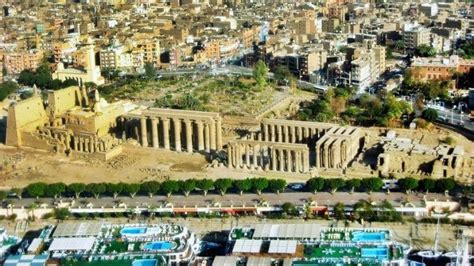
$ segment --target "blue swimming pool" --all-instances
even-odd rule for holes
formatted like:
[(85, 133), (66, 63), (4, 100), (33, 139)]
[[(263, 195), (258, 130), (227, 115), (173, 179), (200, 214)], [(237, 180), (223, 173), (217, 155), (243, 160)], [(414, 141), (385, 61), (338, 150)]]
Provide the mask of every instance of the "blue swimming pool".
[(157, 264), (157, 260), (155, 259), (138, 259), (140, 260), (135, 260), (132, 262), (132, 266), (156, 266)]
[(357, 231), (352, 233), (352, 241), (355, 242), (381, 242), (386, 240), (385, 232), (369, 232)]
[(151, 250), (158, 251), (165, 250), (169, 250), (173, 247), (173, 243), (166, 241), (158, 241), (154, 242), (150, 242), (145, 244), (144, 247), (145, 250)]
[(387, 248), (362, 248), (361, 251), (361, 257), (366, 258), (371, 258), (386, 259), (388, 256), (388, 252)]
[(122, 229), (121, 229), (120, 233), (123, 235), (133, 235), (144, 234), (146, 232), (146, 228), (142, 227), (127, 227)]

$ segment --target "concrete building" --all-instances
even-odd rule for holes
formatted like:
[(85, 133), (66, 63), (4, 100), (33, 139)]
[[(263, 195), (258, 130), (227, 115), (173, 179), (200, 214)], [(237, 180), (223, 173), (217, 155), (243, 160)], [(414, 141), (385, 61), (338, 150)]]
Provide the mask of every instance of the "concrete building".
[(414, 78), (421, 80), (450, 80), (455, 72), (464, 73), (469, 72), (471, 68), (474, 68), (474, 60), (470, 59), (463, 59), (456, 55), (453, 55), (448, 58), (443, 57), (429, 58), (414, 58), (410, 69), (411, 69)]
[(430, 30), (421, 26), (416, 26), (404, 31), (403, 34), (403, 39), (405, 47), (405, 49), (415, 50), (418, 46), (423, 45), (429, 45), (430, 43)]
[(95, 59), (95, 55), (94, 46), (89, 42), (85, 48), (85, 69), (71, 67), (65, 68), (62, 62), (58, 63), (57, 71), (53, 73), (53, 77), (62, 81), (70, 79), (76, 80), (79, 85), (82, 86), (86, 83), (89, 82), (95, 83), (97, 85), (101, 85), (105, 83), (104, 79), (101, 75), (100, 67), (96, 65)]
[(40, 63), (43, 58), (43, 52), (39, 50), (31, 50), (24, 52), (6, 52), (4, 56), (4, 64), (6, 69), (8, 73), (13, 74), (18, 74), (24, 70), (30, 70), (34, 71), (38, 67)]

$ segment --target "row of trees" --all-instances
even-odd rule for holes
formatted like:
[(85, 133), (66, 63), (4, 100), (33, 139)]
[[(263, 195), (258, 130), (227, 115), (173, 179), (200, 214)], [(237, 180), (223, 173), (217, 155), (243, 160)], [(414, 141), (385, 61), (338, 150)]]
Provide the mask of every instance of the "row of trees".
[[(167, 180), (163, 182), (153, 181), (148, 181), (141, 183), (94, 183), (88, 184), (78, 183), (74, 183), (67, 185), (63, 183), (54, 183), (48, 184), (41, 182), (33, 183), (22, 189), (18, 188), (14, 188), (10, 192), (15, 194), (18, 198), (22, 198), (23, 195), (35, 198), (46, 197), (55, 198), (68, 195), (78, 198), (84, 195), (89, 195), (98, 198), (104, 195), (108, 195), (115, 198), (120, 195), (126, 195), (134, 198), (137, 194), (151, 196), (159, 194), (170, 196), (175, 193), (181, 193), (186, 196), (195, 191), (201, 191), (205, 196), (211, 190), (223, 195), (229, 191), (232, 191), (241, 195), (247, 192), (253, 192), (259, 194), (265, 191), (276, 193), (284, 191), (287, 185), (286, 181), (282, 179), (269, 179), (262, 177), (251, 178), (235, 180), (224, 178), (213, 180), (209, 179)], [(357, 191), (372, 192), (381, 190), (384, 184), (381, 178), (376, 177), (361, 179), (351, 179), (345, 180), (341, 178), (326, 178), (317, 177), (307, 180), (305, 190), (315, 193), (319, 191), (329, 191), (333, 193), (341, 189), (352, 192)], [(406, 192), (415, 191), (422, 191), (426, 192), (433, 191), (439, 192), (452, 191), (457, 185), (455, 181), (451, 178), (437, 179), (436, 180), (427, 178), (419, 180), (409, 177), (397, 180), (401, 190)], [(0, 198), (3, 199), (9, 194), (5, 191), (1, 191)]]
[(34, 71), (28, 70), (24, 70), (19, 74), (18, 83), (27, 86), (31, 86), (35, 85), (42, 89), (59, 90), (57, 89), (65, 88), (71, 86), (76, 86), (78, 85), (77, 81), (73, 80), (65, 80), (64, 82), (58, 79), (53, 79), (51, 71), (48, 63), (43, 63)]
[[(333, 193), (340, 189), (352, 192), (357, 191), (366, 192), (370, 193), (376, 191), (380, 191), (384, 185), (382, 178), (375, 177), (360, 179), (350, 179), (346, 180), (341, 178), (333, 178), (327, 179), (318, 177), (307, 180), (305, 189), (314, 193), (321, 191), (329, 191)], [(452, 191), (457, 185), (453, 178), (433, 179), (427, 178), (419, 180), (411, 177), (399, 179), (397, 183), (400, 190), (405, 192), (418, 191), (427, 193), (431, 191), (444, 193), (446, 191)]]
[[(207, 179), (199, 179), (201, 180), (190, 179), (183, 181), (171, 180), (167, 180), (163, 182), (153, 181), (149, 181), (141, 183), (95, 183), (88, 184), (78, 183), (74, 183), (67, 185), (63, 183), (57, 183), (47, 184), (42, 182), (32, 183), (23, 189), (15, 188), (10, 191), (22, 199), (23, 195), (35, 198), (46, 197), (55, 198), (65, 195), (73, 196), (77, 199), (83, 195), (89, 195), (98, 198), (103, 195), (108, 195), (115, 198), (120, 195), (127, 195), (133, 198), (138, 194), (152, 197), (157, 194), (162, 194), (168, 197), (175, 193), (181, 193), (187, 196), (194, 191), (200, 190), (205, 196), (210, 191), (214, 191), (222, 195), (231, 190), (241, 194), (245, 192), (253, 192), (260, 194), (264, 191), (279, 193), (285, 189), (287, 185), (286, 181), (282, 179), (268, 179), (261, 177), (256, 178), (250, 178), (239, 180), (235, 180), (224, 178), (215, 180)], [(9, 194), (3, 190), (1, 196), (3, 199)]]

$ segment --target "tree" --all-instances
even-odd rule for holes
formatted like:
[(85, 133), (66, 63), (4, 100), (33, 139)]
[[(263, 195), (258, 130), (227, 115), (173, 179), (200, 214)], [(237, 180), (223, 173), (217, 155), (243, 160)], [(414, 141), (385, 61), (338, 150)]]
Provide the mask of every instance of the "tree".
[(145, 194), (147, 194), (150, 198), (154, 196), (153, 195), (159, 192), (161, 185), (159, 182), (155, 181), (146, 181), (148, 182), (143, 182), (140, 186), (140, 191)]
[(278, 83), (282, 83), (286, 85), (292, 80), (295, 79), (294, 75), (290, 72), (288, 68), (284, 66), (279, 66), (275, 69), (274, 74), (274, 78)]
[(430, 193), (428, 192), (431, 191), (435, 188), (435, 180), (434, 180), (430, 178), (426, 178), (421, 180), (420, 180), (419, 184), (419, 188), (422, 188), (426, 193)]
[(334, 205), (333, 210), (334, 218), (338, 219), (336, 220), (341, 220), (345, 219), (345, 205), (343, 203), (339, 202)]
[(11, 94), (17, 90), (18, 90), (19, 87), (17, 83), (10, 81), (6, 81), (0, 84), (0, 101), (2, 101), (6, 98)]
[(306, 183), (306, 189), (314, 193), (323, 189), (325, 182), (326, 181), (322, 178), (318, 177), (314, 178), (309, 179)]
[(152, 63), (148, 62), (146, 62), (144, 67), (145, 69), (145, 75), (148, 79), (152, 79), (152, 78), (156, 77), (157, 73), (156, 69)]
[(261, 89), (263, 89), (266, 85), (268, 70), (268, 69), (265, 63), (261, 60), (259, 60), (255, 65), (253, 71), (253, 76), (257, 84), (257, 86)]
[(47, 187), (47, 184), (42, 182), (37, 182), (39, 183), (33, 183), (28, 185), (25, 189), (25, 190), (29, 196), (37, 198), (44, 196), (45, 195), (45, 191)]
[(86, 187), (85, 184), (81, 183), (73, 183), (67, 186), (67, 191), (74, 194), (74, 195), (77, 200), (80, 196), (82, 192), (84, 192)]
[(174, 180), (167, 180), (163, 182), (161, 186), (162, 190), (166, 195), (168, 197), (170, 197), (172, 194), (173, 193), (178, 191), (180, 187), (179, 186), (178, 182)]
[(252, 182), (248, 177), (247, 179), (235, 180), (233, 185), (238, 191), (239, 189), (239, 194), (241, 195), (245, 192), (249, 191), (252, 187)]
[(91, 193), (97, 200), (100, 196), (100, 195), (106, 192), (106, 188), (105, 184), (101, 183), (93, 183), (86, 185), (85, 190), (85, 191)]
[(180, 189), (184, 194), (186, 197), (189, 196), (190, 192), (192, 192), (196, 187), (196, 181), (194, 179), (190, 179), (185, 181), (180, 182)]
[(408, 178), (403, 178), (398, 180), (398, 185), (402, 191), (409, 192), (417, 188), (418, 186), (418, 180), (414, 178), (410, 177), (406, 177)]
[(0, 193), (0, 201), (2, 201), (6, 199), (8, 195), (8, 192), (3, 190), (1, 190)]
[(362, 219), (366, 220), (371, 221), (373, 220), (375, 216), (375, 212), (373, 209), (372, 205), (369, 201), (363, 200), (359, 200), (358, 202), (354, 204), (353, 209), (353, 214), (356, 219)]
[(437, 117), (438, 119), (438, 114), (437, 110), (436, 110), (432, 108), (428, 108), (424, 110), (423, 111), (421, 116), (427, 121), (431, 122), (436, 121)]
[(332, 179), (327, 179), (325, 182), (326, 186), (331, 190), (331, 193), (335, 193), (339, 188), (343, 187), (345, 183), (343, 179), (339, 178), (330, 178)]
[(124, 192), (130, 195), (131, 198), (134, 198), (137, 192), (138, 193), (140, 190), (140, 184), (134, 183), (125, 183), (127, 184), (123, 184), (123, 192)]
[(107, 183), (106, 186), (106, 192), (111, 194), (112, 195), (114, 199), (124, 190), (124, 184), (122, 183)]
[(251, 179), (252, 181), (252, 186), (253, 188), (259, 196), (261, 194), (263, 190), (267, 188), (269, 184), (269, 182), (266, 178), (260, 177), (262, 178), (255, 178)]
[(66, 208), (58, 208), (54, 210), (54, 215), (57, 220), (64, 220), (68, 218), (71, 214), (69, 210)]
[(389, 201), (385, 199), (386, 200), (383, 200), (379, 207), (378, 206), (379, 212), (377, 216), (376, 215), (378, 221), (387, 221), (392, 222), (401, 220), (401, 215), (400, 215)]
[(415, 54), (422, 57), (433, 57), (437, 55), (436, 50), (432, 47), (428, 45), (424, 44), (420, 45), (415, 49)]
[(198, 180), (196, 186), (197, 184), (197, 188), (201, 189), (203, 192), (204, 196), (206, 196), (209, 190), (211, 190), (214, 186), (214, 181), (210, 179), (200, 179), (202, 180)]
[(362, 179), (361, 184), (362, 187), (369, 193), (374, 192), (372, 191), (377, 191), (381, 189), (384, 183), (383, 182), (380, 178), (376, 177), (371, 177), (373, 178), (368, 178)]
[(268, 183), (268, 188), (269, 190), (278, 194), (286, 188), (287, 184), (287, 182), (283, 179), (270, 179)]
[(220, 178), (222, 179), (217, 179), (214, 183), (215, 188), (219, 191), (222, 196), (226, 193), (228, 189), (232, 187), (232, 180), (227, 178)]
[(456, 184), (456, 183), (453, 178), (443, 178), (441, 179), (437, 179), (435, 182), (435, 186), (438, 192), (442, 192), (451, 191), (455, 188)]
[(359, 179), (350, 179), (346, 181), (346, 188), (348, 188), (352, 194), (355, 190), (357, 190), (361, 185), (361, 180)]
[(54, 184), (49, 184), (45, 190), (45, 195), (49, 197), (53, 197), (56, 198), (60, 195), (66, 191), (66, 185), (63, 183), (52, 183)]
[(282, 212), (283, 211), (285, 214), (289, 215), (293, 215), (297, 214), (297, 210), (293, 203), (287, 202), (286, 202), (281, 205)]

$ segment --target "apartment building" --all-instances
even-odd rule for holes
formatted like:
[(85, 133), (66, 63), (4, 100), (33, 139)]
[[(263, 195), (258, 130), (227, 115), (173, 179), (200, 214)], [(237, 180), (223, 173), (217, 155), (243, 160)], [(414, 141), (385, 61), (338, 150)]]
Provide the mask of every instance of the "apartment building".
[(403, 38), (404, 44), (406, 49), (410, 50), (414, 50), (419, 46), (424, 44), (429, 46), (430, 42), (430, 30), (427, 28), (420, 26), (417, 26), (413, 27), (406, 27), (403, 33)]
[(472, 68), (474, 68), (474, 60), (463, 59), (456, 55), (453, 55), (448, 58), (444, 57), (428, 58), (414, 58), (411, 68), (412, 72), (414, 78), (421, 80), (450, 80), (455, 72), (462, 73), (466, 73)]
[(9, 52), (5, 52), (4, 59), (4, 64), (6, 69), (9, 74), (18, 74), (24, 70), (34, 70), (38, 67), (40, 63), (43, 58), (43, 51), (34, 49), (29, 51)]

